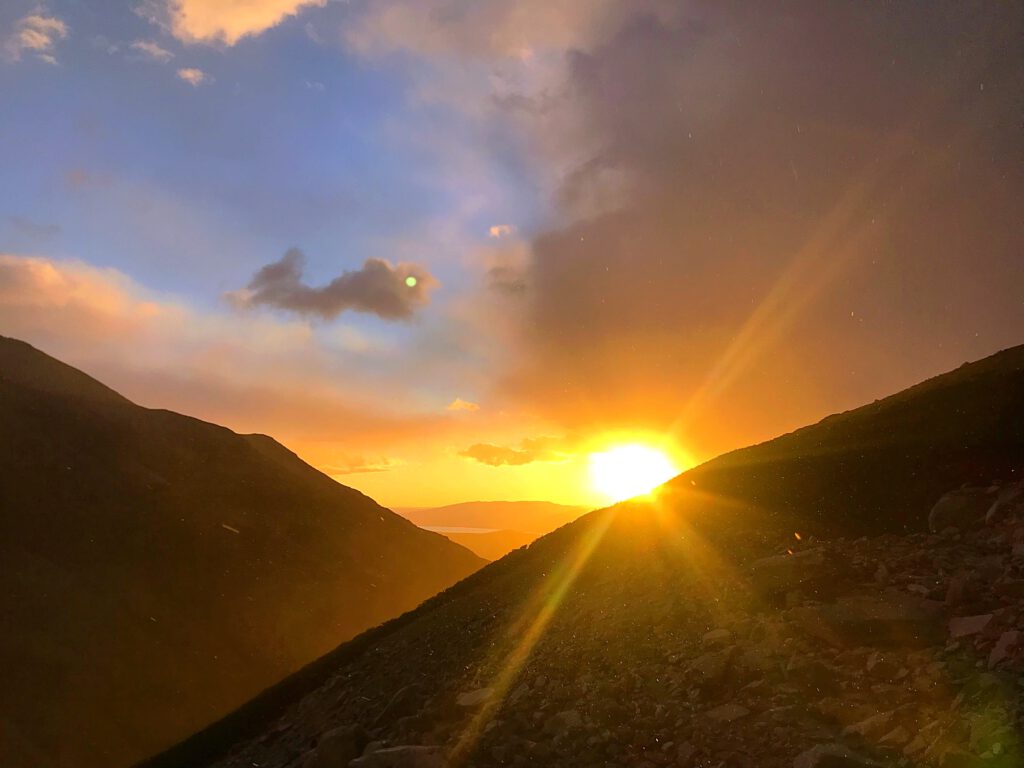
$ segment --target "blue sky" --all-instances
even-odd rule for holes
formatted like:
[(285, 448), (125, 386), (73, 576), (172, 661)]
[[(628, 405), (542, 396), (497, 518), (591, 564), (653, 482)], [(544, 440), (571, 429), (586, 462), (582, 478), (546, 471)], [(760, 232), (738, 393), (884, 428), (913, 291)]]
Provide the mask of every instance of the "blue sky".
[(179, 410), (244, 431), (268, 432), (329, 473), (391, 504), (411, 506), (486, 498), (543, 498), (580, 504), (603, 501), (585, 481), (589, 455), (621, 442), (658, 443), (682, 466), (876, 398), (1024, 339), (1024, 231), (1019, 94), (1024, 91), (1024, 12), (1017, 4), (963, 3), (737, 5), (709, 0), (7, 0), (0, 9), (0, 334), (16, 336), (94, 374), (142, 404)]

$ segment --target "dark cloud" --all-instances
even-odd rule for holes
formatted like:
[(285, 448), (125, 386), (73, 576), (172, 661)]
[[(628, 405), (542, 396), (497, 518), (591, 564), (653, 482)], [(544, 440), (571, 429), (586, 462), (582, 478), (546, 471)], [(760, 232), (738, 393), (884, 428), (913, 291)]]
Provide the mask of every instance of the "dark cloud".
[(311, 287), (301, 281), (305, 257), (299, 249), (292, 248), (278, 261), (262, 267), (244, 289), (226, 294), (230, 302), (239, 307), (269, 306), (294, 312), (301, 315), (330, 319), (346, 311), (370, 313), (385, 319), (402, 320), (410, 318), (417, 309), (429, 302), (429, 292), (438, 282), (423, 268), (414, 264), (401, 263), (393, 267), (387, 261), (373, 258), (366, 260), (361, 269), (345, 272), (322, 287)]
[[(907, 2), (894, 4), (749, 3), (692, 3), (681, 17), (635, 15), (602, 44), (571, 55), (565, 90), (532, 117), (545, 148), (561, 124), (575, 127), (561, 148), (565, 157), (586, 153), (558, 190), (565, 224), (535, 237), (524, 281), (530, 307), (522, 328), (526, 349), (508, 373), (507, 388), (571, 427), (625, 421), (665, 429), (685, 414), (693, 430), (722, 437), (701, 447), (712, 453), (761, 431), (765, 436), (842, 402), (851, 405), (963, 361), (1021, 341), (1024, 222), (1018, 207), (1024, 191), (1020, 119), (1024, 87), (1024, 25), (1021, 4)], [(727, 395), (727, 409), (713, 405)]]
[(492, 466), (518, 466), (540, 461), (562, 461), (568, 457), (561, 448), (564, 441), (558, 438), (542, 437), (523, 440), (518, 448), (482, 443), (473, 445), (458, 455)]

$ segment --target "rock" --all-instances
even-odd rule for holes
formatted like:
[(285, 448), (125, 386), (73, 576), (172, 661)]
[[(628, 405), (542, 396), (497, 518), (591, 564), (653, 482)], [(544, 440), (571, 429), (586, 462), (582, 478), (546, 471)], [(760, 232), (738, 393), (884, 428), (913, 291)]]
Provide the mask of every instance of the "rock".
[(789, 612), (806, 634), (841, 648), (848, 647), (852, 643), (858, 645), (887, 646), (929, 645), (938, 641), (941, 635), (940, 619), (942, 604), (897, 591), (889, 591), (879, 595), (856, 595), (840, 599), (834, 604), (793, 609)]
[(885, 733), (891, 729), (894, 716), (894, 712), (887, 712), (877, 714), (855, 724), (846, 727), (843, 731), (843, 735), (855, 735), (867, 738), (873, 738)]
[(706, 716), (713, 721), (724, 723), (730, 723), (748, 716), (750, 714), (750, 710), (740, 705), (733, 703), (726, 703), (706, 712)]
[(348, 764), (349, 768), (445, 768), (449, 765), (442, 748), (434, 746), (399, 746), (378, 750), (353, 760)]
[(580, 728), (583, 724), (583, 718), (577, 710), (567, 710), (557, 713), (547, 720), (544, 727), (545, 732), (554, 734), (558, 734), (567, 731)]
[(480, 705), (487, 701), (492, 697), (494, 692), (493, 688), (487, 687), (460, 694), (457, 698), (457, 705), (466, 708), (472, 708)]
[(882, 680), (887, 682), (891, 682), (897, 679), (903, 667), (895, 658), (887, 654), (875, 651), (868, 657), (865, 668), (867, 672), (877, 679)]
[(951, 527), (961, 530), (966, 530), (981, 523), (991, 502), (987, 490), (979, 488), (966, 488), (950, 492), (941, 497), (931, 510), (928, 517), (929, 528), (934, 534)]
[(679, 745), (676, 755), (676, 765), (680, 768), (692, 768), (695, 762), (698, 751), (696, 747), (690, 742), (685, 742)]
[(834, 558), (830, 558), (822, 547), (798, 552), (791, 555), (781, 555), (764, 558), (754, 561), (749, 568), (753, 586), (760, 591), (771, 594), (783, 594), (805, 583), (827, 579), (836, 572), (836, 563)]
[(414, 685), (410, 685), (401, 688), (395, 693), (373, 723), (374, 728), (384, 725), (399, 718), (413, 714), (417, 711), (418, 688)]
[(796, 757), (793, 763), (793, 768), (880, 768), (880, 764), (860, 755), (841, 744), (840, 743), (818, 745), (807, 750)]
[(360, 756), (369, 740), (369, 736), (359, 725), (338, 727), (324, 733), (319, 740), (315, 752), (315, 758), (306, 763), (309, 768), (345, 768), (350, 761)]
[(949, 633), (951, 637), (955, 639), (975, 635), (981, 633), (989, 624), (993, 618), (993, 613), (973, 616), (952, 618), (949, 622)]
[(732, 650), (704, 654), (692, 662), (688, 671), (695, 676), (699, 685), (706, 687), (718, 685), (724, 678), (730, 667), (733, 654)]
[(717, 629), (708, 632), (702, 636), (702, 642), (707, 645), (723, 644), (729, 641), (732, 635), (730, 631), (726, 629)]
[(993, 525), (1014, 512), (1024, 505), (1024, 484), (1018, 483), (1004, 488), (999, 492), (995, 500), (986, 512), (985, 521), (987, 525)]
[(908, 730), (900, 724), (891, 731), (880, 738), (879, 743), (884, 746), (902, 747), (910, 742), (912, 738)]
[(970, 583), (970, 578), (967, 574), (960, 572), (950, 578), (945, 597), (945, 601), (947, 605), (954, 606), (961, 604), (967, 596)]
[(1021, 632), (1017, 630), (1010, 630), (1002, 633), (989, 655), (988, 664), (989, 669), (993, 668), (1010, 657), (1012, 651), (1019, 646), (1021, 639)]

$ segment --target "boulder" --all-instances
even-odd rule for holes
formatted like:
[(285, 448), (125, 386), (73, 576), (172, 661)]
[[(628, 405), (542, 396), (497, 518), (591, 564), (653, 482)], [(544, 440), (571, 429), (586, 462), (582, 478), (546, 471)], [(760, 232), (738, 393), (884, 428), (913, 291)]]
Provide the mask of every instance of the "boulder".
[(705, 633), (702, 637), (702, 642), (707, 645), (717, 645), (727, 643), (731, 638), (731, 632), (726, 629), (717, 629)]
[(716, 686), (722, 682), (730, 668), (735, 649), (729, 649), (723, 651), (706, 653), (694, 660), (688, 668), (688, 672), (694, 677), (697, 684), (706, 687)]
[(399, 688), (375, 720), (373, 726), (375, 728), (385, 725), (401, 717), (414, 714), (419, 708), (417, 704), (418, 696), (418, 689), (415, 684)]
[(842, 744), (835, 743), (818, 745), (807, 750), (796, 757), (793, 763), (793, 768), (880, 768), (880, 764), (857, 753)]
[(834, 576), (838, 566), (833, 557), (829, 557), (824, 548), (815, 548), (784, 555), (772, 556), (754, 561), (749, 567), (752, 584), (758, 590), (768, 594), (784, 594), (804, 584), (826, 580)]
[(348, 763), (349, 768), (447, 768), (448, 764), (443, 748), (434, 746), (399, 746), (378, 750), (353, 760)]
[(313, 755), (305, 764), (310, 768), (346, 768), (352, 760), (360, 756), (369, 740), (369, 736), (362, 727), (356, 725), (338, 727), (326, 732), (319, 740)]
[(931, 510), (928, 517), (929, 528), (934, 534), (951, 527), (961, 530), (965, 530), (980, 524), (984, 519), (987, 510), (991, 504), (991, 496), (985, 488), (965, 488), (950, 492), (941, 497)]
[(740, 705), (733, 703), (726, 703), (706, 712), (706, 716), (713, 721), (724, 723), (730, 723), (748, 716), (750, 714), (750, 710)]
[(493, 695), (494, 689), (489, 687), (485, 687), (460, 694), (457, 698), (457, 702), (458, 706), (466, 708), (473, 708), (481, 705), (490, 699)]
[(558, 734), (566, 731), (580, 728), (583, 724), (583, 718), (577, 710), (566, 710), (555, 714), (546, 721), (544, 728), (545, 732), (553, 734)]
[(987, 666), (991, 669), (1010, 657), (1015, 649), (1021, 644), (1021, 633), (1019, 630), (1011, 630), (1003, 632), (990, 653)]
[(1024, 507), (1024, 484), (1017, 483), (1001, 489), (985, 514), (985, 522), (989, 525), (995, 524), (1004, 518)]
[(949, 633), (951, 637), (955, 639), (975, 635), (984, 631), (993, 618), (993, 614), (984, 614), (966, 617), (958, 617), (954, 618), (949, 621)]
[(893, 590), (878, 594), (853, 595), (841, 599), (833, 604), (792, 609), (789, 613), (805, 633), (838, 647), (847, 647), (851, 645), (890, 646), (900, 647), (909, 645), (920, 646), (933, 644), (941, 639), (942, 629), (940, 620), (943, 604)]

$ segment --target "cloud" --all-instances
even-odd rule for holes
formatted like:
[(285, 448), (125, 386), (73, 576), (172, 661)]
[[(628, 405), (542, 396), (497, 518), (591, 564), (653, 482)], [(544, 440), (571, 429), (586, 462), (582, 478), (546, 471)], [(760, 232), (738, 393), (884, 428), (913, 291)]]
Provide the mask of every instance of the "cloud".
[(0, 253), (0, 333), (29, 341), (48, 353), (85, 370), (144, 405), (171, 408), (243, 431), (270, 433), (319, 465), (334, 467), (336, 472), (383, 465), (382, 456), (417, 450), (430, 441), (451, 441), (451, 429), (467, 429), (450, 415), (402, 410), (395, 404), (411, 401), (410, 392), (423, 383), (420, 376), (407, 377), (410, 355), (401, 350), (350, 350), (333, 342), (333, 328), (321, 335), (302, 322), (284, 322), (267, 317), (200, 311), (172, 297), (152, 293), (114, 269), (101, 269), (79, 262)]
[(519, 466), (535, 462), (551, 462), (564, 461), (570, 457), (563, 449), (564, 440), (558, 438), (543, 437), (524, 439), (518, 448), (484, 443), (474, 444), (458, 455), (492, 466)]
[(345, 457), (336, 460), (330, 464), (324, 465), (319, 468), (330, 476), (342, 476), (355, 474), (384, 472), (389, 471), (401, 465), (400, 461), (386, 457), (371, 459), (360, 456)]
[(205, 72), (197, 68), (179, 68), (176, 75), (182, 80), (196, 88), (203, 83), (208, 81), (208, 77)]
[(306, 9), (325, 6), (328, 0), (150, 0), (138, 8), (140, 15), (170, 31), (177, 38), (188, 43), (207, 43), (233, 45), (245, 37), (258, 35)]
[(446, 410), (453, 411), (467, 411), (472, 412), (480, 410), (480, 406), (476, 403), (464, 400), (462, 398), (456, 397), (446, 408)]
[(301, 281), (305, 258), (300, 250), (292, 248), (278, 261), (261, 268), (244, 289), (226, 294), (229, 301), (238, 308), (268, 306), (293, 312), (300, 315), (331, 319), (346, 311), (374, 314), (384, 319), (401, 320), (410, 318), (416, 310), (429, 301), (429, 291), (438, 283), (423, 267), (409, 263), (401, 263), (393, 267), (385, 260), (368, 258), (360, 269), (342, 273), (325, 286), (317, 288), (305, 285)]
[[(131, 50), (136, 52), (142, 56), (151, 60), (161, 63), (168, 63), (175, 55), (153, 41), (137, 40), (129, 46)], [(199, 72), (199, 81), (203, 80), (202, 73), (198, 70), (178, 70), (181, 78), (181, 71)]]
[(56, 44), (69, 36), (69, 29), (63, 21), (55, 16), (47, 15), (41, 9), (22, 18), (16, 22), (12, 33), (5, 42), (4, 48), (7, 59), (18, 62), (26, 52), (47, 63), (56, 64), (57, 60), (55, 56)]
[[(563, 50), (586, 47), (601, 34), (601, 30), (628, 5), (615, 0), (494, 0), (490, 2), (468, 3), (458, 0), (370, 0), (363, 12), (346, 27), (345, 36), (350, 46), (361, 53), (378, 55), (397, 50), (405, 50), (428, 55), (456, 53), (467, 56), (495, 56), (528, 61), (535, 48)], [(636, 7), (647, 7), (652, 4), (644, 0), (637, 0)]]
[(498, 225), (493, 225), (489, 227), (488, 234), (489, 238), (499, 239), (511, 235), (514, 230), (511, 225), (503, 224)]
[[(524, 266), (491, 265), (488, 285), (522, 297), (521, 348), (506, 361), (504, 392), (570, 430), (633, 426), (675, 430), (703, 456), (903, 386), (940, 367), (1014, 343), (1008, 327), (1024, 328), (1024, 306), (1013, 295), (1024, 274), (1018, 243), (1024, 240), (1024, 223), (1009, 203), (1024, 196), (1024, 176), (1005, 172), (1024, 149), (1012, 97), (1024, 91), (1024, 56), (1008, 56), (1024, 33), (1022, 14), (1000, 5), (979, 14), (957, 6), (833, 7), (824, 15), (799, 2), (782, 16), (767, 9), (739, 11), (733, 3), (693, 3), (680, 18), (635, 13), (583, 50), (568, 51), (562, 80), (543, 95), (504, 103), (505, 122), (517, 120), (540, 167), (566, 169), (555, 177), (556, 224), (532, 238)], [(960, 307), (972, 317), (971, 330), (943, 321), (950, 306)], [(852, 309), (872, 320), (850, 323)], [(964, 34), (980, 43), (962, 50)]]

